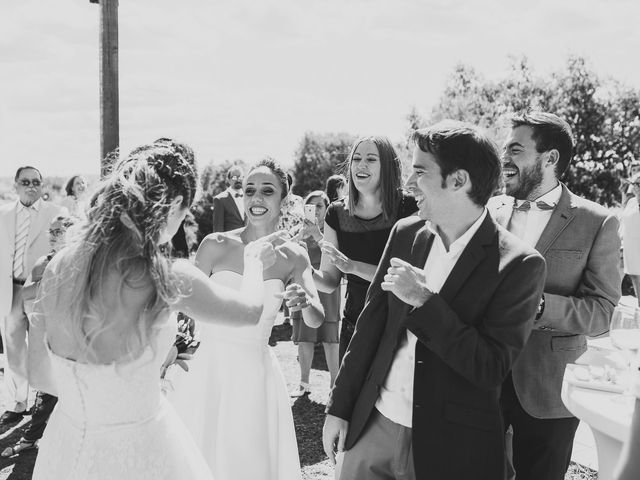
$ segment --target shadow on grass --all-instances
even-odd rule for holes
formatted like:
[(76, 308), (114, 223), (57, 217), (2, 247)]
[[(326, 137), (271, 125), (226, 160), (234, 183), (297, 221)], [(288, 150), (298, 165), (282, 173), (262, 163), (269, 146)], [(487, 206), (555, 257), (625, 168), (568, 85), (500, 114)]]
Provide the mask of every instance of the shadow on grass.
[[(11, 471), (8, 476), (2, 478), (8, 480), (26, 480), (31, 479), (35, 462), (37, 455), (37, 449), (31, 449), (10, 457), (0, 457), (0, 471), (4, 472)], [(6, 448), (12, 446), (18, 442), (22, 436), (24, 432), (30, 425), (30, 421), (13, 427), (2, 433), (7, 435), (0, 439), (0, 452)]]
[(327, 459), (322, 444), (322, 428), (325, 416), (325, 405), (311, 401), (308, 395), (297, 398), (292, 407), (301, 465), (302, 467), (315, 464)]

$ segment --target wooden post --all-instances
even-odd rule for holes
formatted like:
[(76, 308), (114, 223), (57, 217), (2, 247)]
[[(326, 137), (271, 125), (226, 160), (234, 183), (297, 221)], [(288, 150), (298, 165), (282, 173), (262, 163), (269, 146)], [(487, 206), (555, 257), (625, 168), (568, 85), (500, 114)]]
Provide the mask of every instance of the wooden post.
[(104, 177), (108, 170), (107, 156), (119, 147), (119, 94), (118, 71), (118, 0), (90, 0), (91, 3), (99, 3), (101, 8), (100, 19), (100, 106), (101, 146), (101, 175)]

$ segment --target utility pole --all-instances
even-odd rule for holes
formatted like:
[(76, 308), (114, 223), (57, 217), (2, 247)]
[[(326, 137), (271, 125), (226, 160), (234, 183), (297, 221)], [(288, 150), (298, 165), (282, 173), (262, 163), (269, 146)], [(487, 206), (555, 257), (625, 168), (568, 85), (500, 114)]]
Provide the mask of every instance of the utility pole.
[(101, 138), (101, 177), (105, 176), (110, 166), (107, 161), (107, 156), (119, 147), (119, 94), (118, 71), (118, 0), (90, 0), (90, 3), (99, 4), (101, 9), (100, 16), (100, 116)]

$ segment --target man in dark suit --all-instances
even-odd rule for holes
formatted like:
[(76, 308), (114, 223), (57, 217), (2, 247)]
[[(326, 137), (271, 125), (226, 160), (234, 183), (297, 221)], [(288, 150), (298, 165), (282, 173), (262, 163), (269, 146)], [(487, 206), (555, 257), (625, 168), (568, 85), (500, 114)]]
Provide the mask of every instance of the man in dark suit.
[(213, 233), (233, 230), (241, 227), (245, 225), (243, 201), (243, 172), (240, 166), (232, 166), (227, 173), (227, 182), (228, 188), (223, 192), (215, 196), (213, 200)]
[(338, 451), (343, 451), (339, 480), (365, 479), (497, 480), (505, 477), (504, 435), (499, 403), (500, 386), (529, 336), (538, 307), (545, 274), (545, 263), (539, 254), (493, 221), (485, 207), (500, 178), (500, 159), (495, 145), (475, 127), (457, 122), (446, 122), (414, 132), (413, 171), (406, 185), (418, 202), (419, 215), (399, 221), (393, 228), (329, 400), (323, 434), (324, 451), (334, 460), (334, 443), (338, 438)]
[(506, 427), (513, 426), (513, 459), (517, 480), (563, 480), (569, 465), (574, 437), (579, 422), (565, 407), (561, 399), (561, 387), (566, 364), (574, 362), (586, 349), (586, 337), (607, 332), (612, 312), (620, 297), (618, 220), (602, 206), (573, 195), (559, 179), (571, 161), (574, 143), (570, 125), (555, 115), (538, 111), (512, 118), (512, 130), (505, 144), (503, 168), (506, 196), (497, 197), (490, 202), (489, 208), (497, 221), (538, 250), (546, 259), (547, 273), (539, 317), (529, 340), (505, 382), (501, 399)]

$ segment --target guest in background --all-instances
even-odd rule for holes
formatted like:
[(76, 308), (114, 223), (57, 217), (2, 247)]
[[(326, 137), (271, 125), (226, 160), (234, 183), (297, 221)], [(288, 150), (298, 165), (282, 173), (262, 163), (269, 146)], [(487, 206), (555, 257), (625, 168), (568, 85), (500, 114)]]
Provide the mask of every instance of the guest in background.
[(522, 353), (514, 364), (502, 387), (501, 402), (506, 427), (513, 426), (513, 462), (517, 480), (563, 480), (569, 465), (575, 433), (580, 421), (567, 410), (560, 397), (565, 366), (574, 362), (586, 349), (586, 336), (593, 336), (607, 332), (614, 308), (620, 297), (619, 249), (618, 220), (606, 208), (572, 194), (560, 180), (571, 160), (575, 144), (569, 124), (554, 114), (543, 112), (531, 112), (513, 118), (511, 131), (505, 143), (503, 158), (503, 179), (507, 196), (492, 198), (490, 210), (496, 220), (543, 255), (547, 266), (545, 285), (533, 331)]
[(87, 183), (85, 177), (79, 175), (75, 175), (68, 180), (65, 186), (66, 197), (63, 199), (62, 204), (68, 210), (71, 215), (81, 219), (86, 218), (86, 201)]
[(36, 261), (50, 250), (46, 233), (53, 218), (67, 213), (67, 209), (42, 200), (42, 175), (36, 167), (25, 166), (18, 169), (15, 175), (14, 187), (18, 195), (18, 200), (0, 206), (0, 224), (6, 234), (0, 236), (0, 276), (0, 326), (6, 360), (4, 368), (4, 379), (10, 404), (9, 409), (0, 416), (0, 426), (18, 422), (26, 414), (28, 391), (28, 376), (27, 365), (28, 361), (27, 338), (28, 320), (24, 313), (22, 294), (23, 286)]
[(640, 195), (640, 172), (630, 178), (629, 182), (633, 195), (628, 201), (621, 214), (620, 223), (620, 230), (623, 246), (623, 255), (624, 273), (628, 275), (632, 282), (636, 297), (640, 299), (640, 207), (639, 203)]
[(245, 222), (243, 206), (243, 191), (242, 187), (244, 176), (244, 172), (240, 166), (234, 165), (227, 171), (227, 182), (228, 188), (213, 198), (213, 224), (212, 222), (213, 233), (230, 231), (244, 226)]
[(42, 257), (37, 261), (25, 283), (23, 290), (24, 312), (31, 322), (28, 337), (28, 375), (30, 387), (37, 389), (36, 398), (32, 412), (32, 419), (20, 440), (15, 444), (2, 451), (2, 457), (10, 457), (23, 451), (33, 449), (37, 441), (41, 438), (51, 413), (57, 402), (57, 398), (44, 343), (44, 326), (37, 323), (31, 316), (38, 286), (46, 267), (56, 253), (64, 246), (67, 229), (75, 223), (73, 217), (58, 216), (51, 222), (48, 232), (49, 245), (51, 249), (50, 253)]
[[(330, 386), (332, 387), (338, 371), (338, 329), (340, 301), (340, 288), (331, 293), (319, 292), (319, 297), (325, 313), (325, 321), (320, 327), (314, 328), (309, 327), (302, 319), (301, 311), (292, 312), (292, 322), (293, 326), (292, 341), (298, 344), (298, 358), (301, 374), (299, 387), (290, 394), (295, 397), (310, 393), (310, 371), (313, 360), (315, 343), (319, 342), (323, 344), (327, 366), (330, 374)], [(306, 231), (310, 233), (302, 240), (306, 246), (312, 267), (319, 268), (322, 254), (319, 243), (323, 238), (324, 220), (329, 201), (328, 197), (321, 189), (308, 194), (304, 201), (305, 205), (315, 205), (315, 221), (305, 220), (309, 227)]]
[(329, 199), (329, 203), (332, 203), (346, 196), (348, 192), (347, 181), (345, 177), (341, 174), (336, 174), (329, 177), (326, 182), (325, 191)]
[[(621, 178), (621, 183), (619, 189), (621, 193), (621, 206), (624, 208), (630, 199), (637, 196), (634, 192), (633, 186), (631, 182), (625, 178)], [(640, 161), (634, 160), (627, 166), (627, 178), (631, 179), (633, 177), (637, 174), (640, 174)]]
[[(293, 193), (293, 178), (291, 174), (287, 172), (287, 194), (281, 205), (281, 214), (278, 223), (277, 229), (291, 232), (303, 224), (304, 220), (304, 212), (303, 201), (301, 197)], [(289, 338), (291, 334), (291, 326), (290, 311), (284, 302), (283, 305), (284, 319), (282, 325), (276, 325), (269, 339), (269, 345), (276, 346), (275, 333), (283, 331), (286, 333), (280, 333), (280, 336)]]
[(403, 194), (401, 187), (402, 182), (400, 161), (391, 143), (386, 137), (373, 136), (358, 139), (354, 144), (348, 157), (347, 175), (348, 179), (348, 196), (331, 204), (327, 211), (324, 228), (323, 252), (320, 269), (315, 271), (314, 277), (319, 290), (329, 293), (334, 291), (339, 285), (343, 274), (347, 276), (346, 299), (340, 335), (339, 357), (341, 361), (354, 330), (356, 321), (364, 306), (366, 293), (381, 257), (392, 227), (398, 220), (416, 212), (417, 208), (414, 198)]

